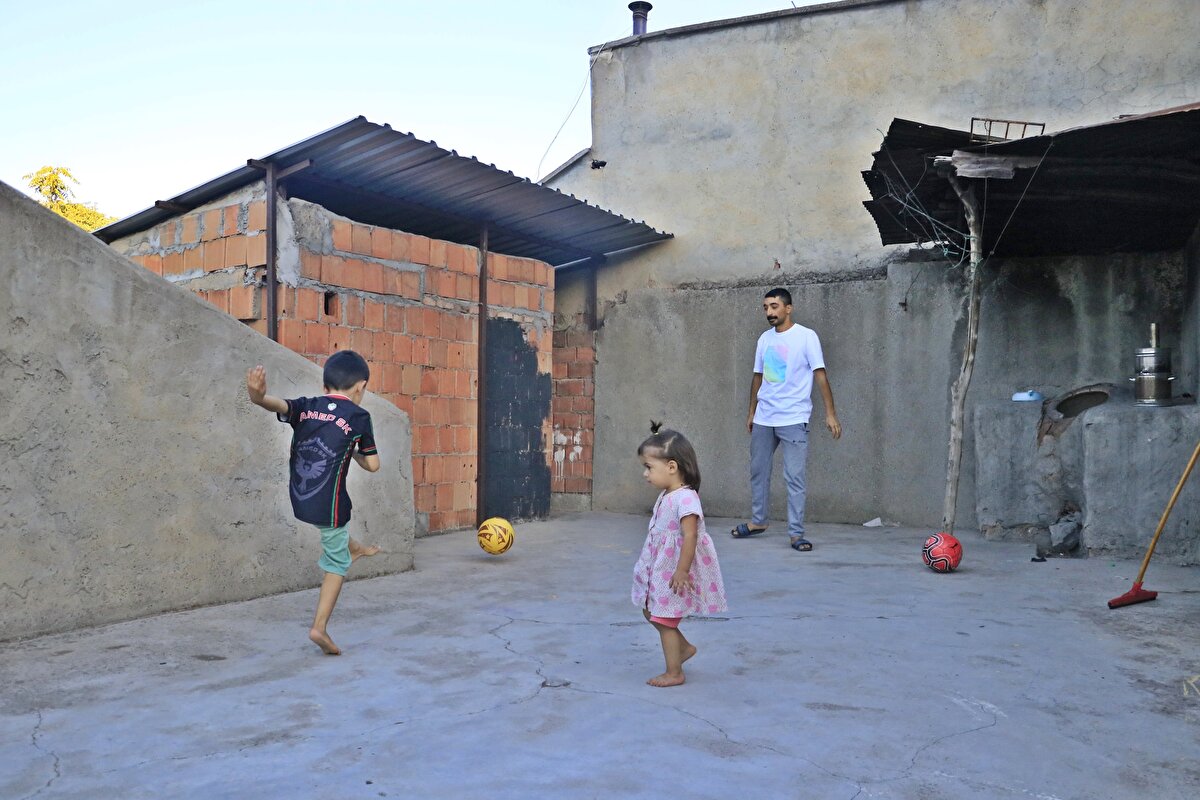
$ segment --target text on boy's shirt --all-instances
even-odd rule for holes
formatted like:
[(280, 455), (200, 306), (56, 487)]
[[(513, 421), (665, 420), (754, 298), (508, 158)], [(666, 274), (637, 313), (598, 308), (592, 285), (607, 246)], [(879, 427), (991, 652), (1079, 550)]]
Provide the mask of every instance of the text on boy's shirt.
[(322, 422), (334, 422), (342, 431), (348, 435), (352, 435), (352, 427), (342, 418), (337, 418), (334, 414), (310, 410), (302, 411), (299, 417), (299, 422), (303, 422), (307, 420), (316, 420)]

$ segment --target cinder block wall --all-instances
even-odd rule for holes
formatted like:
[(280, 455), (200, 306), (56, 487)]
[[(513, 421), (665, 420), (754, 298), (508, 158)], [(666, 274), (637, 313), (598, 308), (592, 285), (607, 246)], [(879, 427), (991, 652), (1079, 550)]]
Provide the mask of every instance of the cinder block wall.
[[(373, 368), (369, 389), (410, 414), (413, 426), (412, 466), (416, 507), (421, 525), (432, 532), (472, 526), (475, 521), (475, 483), (477, 471), (478, 248), (358, 223), (302, 200), (279, 201), (278, 295), (279, 343), (321, 365), (330, 353), (348, 347), (361, 353)], [(265, 335), (265, 188), (259, 183), (144, 232), (112, 243), (114, 248), (166, 278), (192, 291)], [(539, 261), (493, 253), (489, 255), (489, 315), (518, 320), (538, 355), (539, 371), (552, 372), (553, 268)], [(543, 433), (548, 466), (552, 457), (551, 419), (547, 417)]]
[(587, 495), (589, 506), (592, 489), (592, 455), (594, 428), (595, 372), (595, 332), (588, 329), (584, 315), (578, 314), (569, 328), (555, 331), (553, 337), (553, 464), (552, 491), (557, 494)]

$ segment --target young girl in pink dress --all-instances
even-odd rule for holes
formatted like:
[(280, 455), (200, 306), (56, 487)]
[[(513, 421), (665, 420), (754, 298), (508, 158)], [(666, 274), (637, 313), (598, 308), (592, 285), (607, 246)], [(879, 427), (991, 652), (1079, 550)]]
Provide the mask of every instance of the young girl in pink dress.
[(679, 432), (659, 429), (660, 424), (654, 423), (651, 436), (637, 448), (646, 480), (661, 491), (653, 510), (646, 541), (634, 569), (632, 599), (659, 633), (666, 664), (666, 672), (646, 681), (654, 687), (678, 686), (686, 681), (681, 664), (696, 654), (697, 648), (688, 641), (678, 627), (684, 616), (712, 614), (727, 610), (724, 586), (713, 542), (706, 529), (698, 492), (701, 479), (696, 454), (690, 442)]

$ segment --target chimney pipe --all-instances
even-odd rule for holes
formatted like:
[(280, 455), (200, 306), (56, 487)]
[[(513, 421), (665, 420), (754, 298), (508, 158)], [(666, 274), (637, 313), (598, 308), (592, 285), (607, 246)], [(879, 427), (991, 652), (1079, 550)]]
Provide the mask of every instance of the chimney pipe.
[(633, 2), (628, 5), (629, 10), (633, 11), (633, 31), (632, 35), (636, 36), (641, 35), (646, 33), (648, 14), (652, 8), (652, 4), (648, 2)]

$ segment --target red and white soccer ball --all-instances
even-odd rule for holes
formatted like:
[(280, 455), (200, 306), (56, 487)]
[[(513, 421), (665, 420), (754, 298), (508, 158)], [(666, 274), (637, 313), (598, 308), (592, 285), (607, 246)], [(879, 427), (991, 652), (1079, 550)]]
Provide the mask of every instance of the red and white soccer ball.
[(955, 570), (961, 562), (963, 550), (961, 544), (957, 538), (950, 534), (943, 532), (933, 534), (927, 538), (922, 549), (922, 557), (924, 562), (928, 567), (936, 572), (945, 573)]

